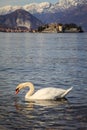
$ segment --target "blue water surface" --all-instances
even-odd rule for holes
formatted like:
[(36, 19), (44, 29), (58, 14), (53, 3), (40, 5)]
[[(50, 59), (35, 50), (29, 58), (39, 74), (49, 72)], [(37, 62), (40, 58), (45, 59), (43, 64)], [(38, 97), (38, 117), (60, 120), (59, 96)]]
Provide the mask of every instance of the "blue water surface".
[[(87, 33), (62, 33), (58, 34), (36, 33), (0, 33), (0, 129), (3, 130), (83, 130), (81, 129), (87, 130), (87, 73)], [(66, 96), (66, 101), (64, 98), (60, 101), (40, 101), (26, 102), (24, 97), (28, 89), (22, 90), (20, 91), (19, 95), (15, 95), (15, 89), (18, 84), (22, 82), (26, 82), (28, 81), (32, 82), (35, 86), (35, 91), (41, 88), (48, 87), (58, 87), (66, 89), (72, 86), (73, 90)]]

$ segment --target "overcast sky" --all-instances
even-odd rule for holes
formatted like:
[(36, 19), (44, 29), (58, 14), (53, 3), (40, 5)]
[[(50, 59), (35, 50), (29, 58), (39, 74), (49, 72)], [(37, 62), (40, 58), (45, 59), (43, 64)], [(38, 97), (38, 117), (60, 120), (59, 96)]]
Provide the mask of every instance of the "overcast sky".
[(39, 3), (44, 2), (57, 3), (59, 1), (57, 0), (0, 0), (0, 7), (8, 5), (25, 5), (31, 3)]

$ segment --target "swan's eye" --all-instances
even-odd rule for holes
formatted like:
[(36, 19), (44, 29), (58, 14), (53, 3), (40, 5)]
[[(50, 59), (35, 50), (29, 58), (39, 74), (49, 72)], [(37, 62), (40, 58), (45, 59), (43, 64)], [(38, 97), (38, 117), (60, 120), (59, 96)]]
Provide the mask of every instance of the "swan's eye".
[(18, 87), (15, 91), (15, 94), (18, 94), (19, 90), (19, 89)]

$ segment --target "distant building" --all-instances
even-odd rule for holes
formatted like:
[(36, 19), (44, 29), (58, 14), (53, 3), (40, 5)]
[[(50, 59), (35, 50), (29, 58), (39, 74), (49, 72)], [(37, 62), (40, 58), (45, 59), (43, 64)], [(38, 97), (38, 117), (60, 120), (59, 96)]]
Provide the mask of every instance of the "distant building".
[(58, 31), (61, 32), (63, 31), (63, 26), (62, 25), (58, 25)]

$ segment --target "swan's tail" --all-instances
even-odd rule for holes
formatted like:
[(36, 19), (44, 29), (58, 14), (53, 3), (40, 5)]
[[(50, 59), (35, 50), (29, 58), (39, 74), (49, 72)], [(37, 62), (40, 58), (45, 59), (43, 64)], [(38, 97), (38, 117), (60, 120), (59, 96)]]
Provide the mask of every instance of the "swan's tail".
[(74, 87), (71, 87), (65, 91), (61, 96), (62, 98), (66, 96), (72, 89)]

